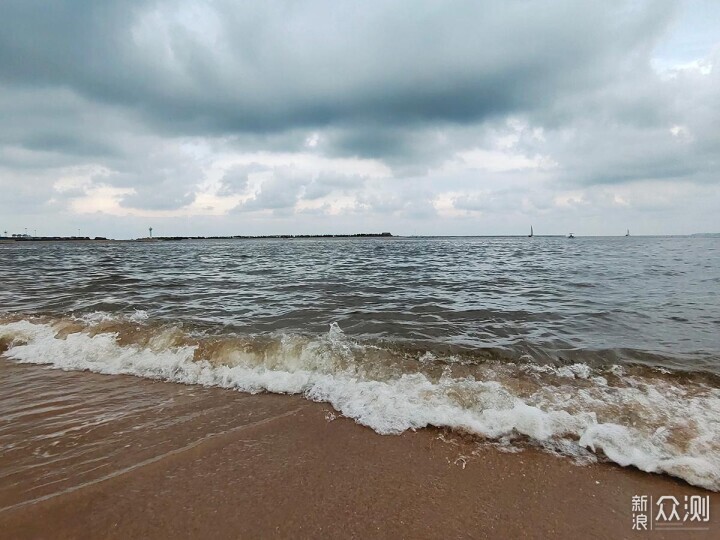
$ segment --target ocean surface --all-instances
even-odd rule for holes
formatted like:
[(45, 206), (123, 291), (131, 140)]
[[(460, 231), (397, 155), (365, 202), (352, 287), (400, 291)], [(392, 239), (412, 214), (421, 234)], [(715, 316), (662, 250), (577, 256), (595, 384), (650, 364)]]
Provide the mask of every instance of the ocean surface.
[[(145, 382), (98, 391), (92, 402), (79, 404), (60, 389), (51, 371), (26, 364), (36, 364), (68, 371), (89, 371), (114, 377), (126, 375), (254, 393), (290, 393), (330, 404), (337, 412), (384, 435), (433, 426), (469, 434), (504, 451), (520, 451), (529, 444), (583, 464), (600, 459), (678, 477), (696, 485), (720, 492), (720, 237), (536, 238), (398, 238), (243, 240), (216, 241), (0, 244), (0, 398), (5, 414), (0, 429), (0, 453), (33, 454), (34, 460), (17, 460), (0, 478), (37, 466), (39, 461), (62, 462), (64, 453), (96, 455), (93, 443), (65, 445), (68, 432), (112, 431), (113, 422), (144, 406)], [(78, 373), (88, 387), (96, 376)]]

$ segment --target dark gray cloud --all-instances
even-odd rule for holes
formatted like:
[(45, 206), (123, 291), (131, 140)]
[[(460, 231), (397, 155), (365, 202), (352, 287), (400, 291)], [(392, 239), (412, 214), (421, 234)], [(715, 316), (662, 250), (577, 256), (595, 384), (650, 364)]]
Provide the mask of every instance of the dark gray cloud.
[(0, 81), (0, 117), (2, 124), (0, 131), (0, 167), (6, 165), (14, 167), (37, 168), (67, 165), (90, 159), (103, 158), (111, 159), (121, 157), (122, 137), (131, 129), (137, 133), (137, 125), (130, 126), (119, 111), (82, 98), (68, 88), (50, 88), (39, 85), (32, 87), (21, 87), (4, 84)]
[(195, 5), (161, 0), (88, 2), (73, 0), (53, 2), (9, 0), (0, 9), (0, 77), (11, 84), (70, 88), (86, 98), (142, 110), (146, 119), (168, 133), (196, 134), (280, 131), (301, 127), (365, 124), (365, 134), (374, 126), (381, 139), (349, 132), (337, 144), (361, 155), (379, 155), (401, 144), (399, 133), (380, 129), (387, 125), (415, 127), (434, 122), (472, 123), (520, 111), (544, 110), (568, 94), (579, 94), (621, 73), (628, 61), (647, 51), (669, 20), (671, 2), (642, 3), (628, 11), (626, 2), (550, 0), (539, 7), (525, 1), (492, 2), (460, 1), (446, 3), (370, 2), (330, 7), (324, 2), (268, 2), (252, 5), (219, 0)]

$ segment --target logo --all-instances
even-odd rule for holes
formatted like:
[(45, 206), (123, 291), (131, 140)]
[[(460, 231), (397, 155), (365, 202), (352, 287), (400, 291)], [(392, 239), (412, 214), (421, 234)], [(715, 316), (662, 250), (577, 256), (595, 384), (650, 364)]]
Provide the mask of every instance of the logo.
[(676, 496), (664, 495), (653, 501), (653, 497), (645, 495), (634, 495), (632, 499), (632, 530), (686, 530), (709, 530), (710, 512), (710, 496), (684, 496), (682, 502)]

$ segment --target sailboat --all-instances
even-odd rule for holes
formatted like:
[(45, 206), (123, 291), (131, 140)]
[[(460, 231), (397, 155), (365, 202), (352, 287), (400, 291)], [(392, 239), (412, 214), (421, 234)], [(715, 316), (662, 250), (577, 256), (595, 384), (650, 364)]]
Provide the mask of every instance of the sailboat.
[(531, 225), (531, 230), (529, 236), (531, 239), (534, 235), (533, 230), (533, 228)]
[(630, 236), (629, 229), (627, 229), (627, 231), (625, 235), (625, 237), (629, 237)]

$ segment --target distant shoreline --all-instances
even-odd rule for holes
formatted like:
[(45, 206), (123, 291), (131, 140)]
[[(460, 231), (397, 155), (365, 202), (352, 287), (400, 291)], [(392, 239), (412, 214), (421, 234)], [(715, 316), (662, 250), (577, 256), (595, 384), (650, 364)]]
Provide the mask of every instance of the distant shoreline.
[(0, 237), (0, 243), (31, 242), (115, 242), (116, 240), (103, 237), (95, 237), (91, 238), (89, 237), (19, 237), (15, 238), (11, 237)]
[[(230, 240), (315, 239), (377, 238), (411, 238), (419, 239), (442, 238), (528, 238), (528, 236), (520, 234), (516, 235), (394, 235), (388, 232), (381, 233), (327, 234), (302, 234), (252, 235), (206, 236), (169, 236), (145, 237), (130, 239), (115, 239), (103, 237), (30, 237), (0, 237), (0, 244), (8, 244), (30, 242), (62, 242), (66, 243), (75, 242), (108, 243), (197, 241), (206, 240)], [(720, 238), (720, 233), (694, 233), (692, 234), (668, 235), (634, 235), (635, 238), (678, 237), (693, 238)], [(580, 235), (575, 238), (623, 238), (625, 235)], [(533, 238), (566, 238), (566, 235), (558, 234), (537, 235)]]
[(167, 236), (149, 237), (119, 240), (102, 237), (16, 237), (0, 237), (0, 243), (31, 242), (145, 242), (168, 241), (201, 240), (233, 240), (256, 239), (293, 239), (316, 238), (320, 239), (329, 238), (389, 238), (394, 237), (391, 233), (387, 232), (381, 233), (332, 234), (314, 235), (307, 234), (289, 235), (260, 235), (256, 236), (246, 235), (218, 236)]
[(292, 235), (288, 234), (280, 235), (260, 235), (256, 236), (248, 235), (216, 236), (172, 236), (148, 237), (130, 241), (172, 241), (195, 240), (233, 240), (256, 239), (296, 239), (315, 238), (319, 239), (330, 238), (390, 238), (394, 236), (388, 232), (382, 233), (367, 233), (345, 234), (326, 234), (318, 235), (304, 234)]

